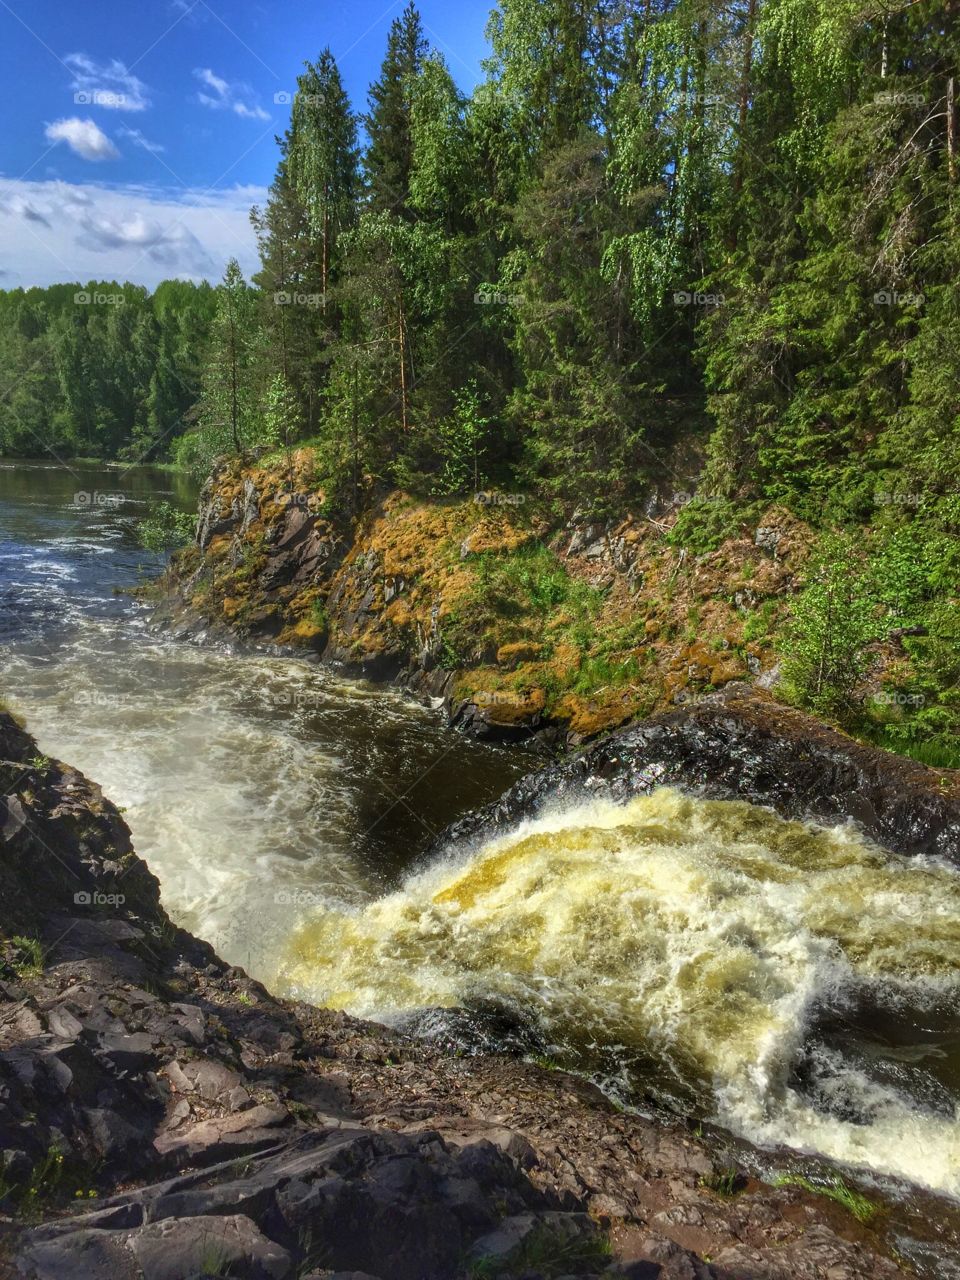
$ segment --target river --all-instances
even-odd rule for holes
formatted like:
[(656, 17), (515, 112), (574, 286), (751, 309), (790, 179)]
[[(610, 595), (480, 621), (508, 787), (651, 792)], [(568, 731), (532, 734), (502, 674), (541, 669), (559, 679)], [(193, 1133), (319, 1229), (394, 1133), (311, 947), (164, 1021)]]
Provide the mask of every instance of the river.
[[(357, 683), (307, 663), (180, 643), (150, 630), (145, 608), (119, 591), (159, 569), (161, 559), (138, 548), (134, 527), (151, 500), (164, 497), (188, 510), (196, 497), (187, 482), (160, 471), (6, 463), (0, 467), (0, 661), (3, 695), (47, 752), (81, 767), (124, 810), (138, 851), (159, 876), (171, 915), (276, 990), (386, 1020), (429, 1006), (496, 1005), (534, 1026), (549, 1056), (590, 1075), (627, 1103), (647, 1098), (758, 1146), (830, 1157), (913, 1207), (909, 1183), (960, 1201), (960, 873), (932, 859), (891, 857), (845, 826), (829, 830), (785, 821), (749, 805), (698, 800), (666, 788), (619, 808), (599, 804), (550, 812), (477, 849), (452, 850), (424, 866), (421, 854), (447, 822), (498, 794), (535, 761), (451, 734), (436, 715), (391, 692)], [(960, 1276), (946, 1249), (897, 1236), (925, 1274)], [(955, 1215), (928, 1198), (915, 1213), (952, 1235)]]
[(456, 816), (495, 797), (532, 764), (524, 756), (448, 733), (438, 715), (393, 692), (342, 679), (315, 665), (179, 643), (149, 630), (144, 607), (122, 592), (160, 570), (162, 558), (139, 547), (135, 528), (153, 501), (164, 500), (190, 511), (197, 492), (187, 478), (156, 469), (8, 462), (0, 464), (0, 680), (4, 701), (23, 717), (44, 751), (82, 769), (125, 813), (137, 849), (161, 879), (165, 906), (180, 924), (209, 941), (227, 958), (272, 986), (287, 939), (310, 901), (356, 905), (396, 885), (422, 849)]

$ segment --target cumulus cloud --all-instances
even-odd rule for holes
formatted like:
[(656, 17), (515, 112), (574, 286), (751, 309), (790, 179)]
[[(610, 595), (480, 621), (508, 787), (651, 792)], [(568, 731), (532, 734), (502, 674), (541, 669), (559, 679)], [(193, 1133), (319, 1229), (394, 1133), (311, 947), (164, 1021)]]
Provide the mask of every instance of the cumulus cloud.
[(194, 75), (204, 88), (213, 92), (198, 92), (198, 100), (202, 105), (215, 110), (230, 110), (242, 118), (268, 121), (271, 117), (255, 100), (251, 89), (247, 85), (229, 82), (218, 76), (209, 68), (199, 68), (194, 71)]
[(90, 161), (100, 161), (118, 158), (120, 153), (102, 130), (90, 119), (83, 120), (77, 117), (72, 117), (59, 120), (47, 126), (45, 131), (46, 137), (51, 143), (65, 142), (76, 154)]
[(116, 187), (99, 183), (76, 184), (59, 181), (0, 180), (0, 214), (6, 214), (0, 257), (0, 275), (5, 270), (26, 285), (99, 278), (127, 279), (151, 287), (172, 276), (218, 280), (229, 257), (236, 256), (247, 274), (256, 269), (256, 245), (249, 219), (250, 206), (263, 203), (267, 193), (263, 188), (247, 186), (215, 191), (200, 189), (182, 191), (143, 186)]
[(150, 104), (145, 84), (131, 73), (123, 62), (116, 59), (101, 65), (84, 53), (67, 54), (63, 61), (73, 73), (74, 77), (71, 86), (78, 104), (104, 107), (109, 109), (138, 112), (146, 109)]
[(136, 145), (152, 154), (158, 154), (165, 151), (165, 146), (147, 139), (140, 130), (130, 128), (122, 125), (118, 131), (119, 135), (130, 140)]

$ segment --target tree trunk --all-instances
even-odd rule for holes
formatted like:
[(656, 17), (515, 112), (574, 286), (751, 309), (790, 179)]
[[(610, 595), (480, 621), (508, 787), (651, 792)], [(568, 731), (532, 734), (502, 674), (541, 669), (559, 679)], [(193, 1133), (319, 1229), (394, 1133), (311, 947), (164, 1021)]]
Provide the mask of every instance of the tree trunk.
[(398, 304), (400, 372), (401, 398), (401, 409), (402, 428), (405, 434), (408, 430), (407, 409), (406, 331), (405, 315), (403, 304), (403, 296), (400, 292)]
[(326, 315), (327, 305), (328, 277), (328, 263), (329, 213), (326, 203), (324, 204), (322, 243), (322, 310)]

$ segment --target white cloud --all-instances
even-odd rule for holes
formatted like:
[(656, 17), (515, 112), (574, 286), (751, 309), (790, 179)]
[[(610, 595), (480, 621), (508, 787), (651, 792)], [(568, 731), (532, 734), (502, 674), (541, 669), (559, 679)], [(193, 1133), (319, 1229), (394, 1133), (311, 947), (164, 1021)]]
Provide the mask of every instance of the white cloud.
[(252, 108), (248, 107), (242, 102), (237, 101), (233, 105), (233, 109), (236, 114), (243, 118), (267, 121), (272, 117), (265, 110), (258, 106)]
[(229, 82), (216, 75), (210, 68), (197, 68), (194, 74), (201, 84), (213, 91), (213, 95), (201, 91), (198, 95), (198, 99), (201, 104), (215, 110), (229, 109), (242, 118), (269, 121), (271, 117), (254, 99), (252, 91), (248, 85)]
[(152, 154), (158, 154), (165, 151), (165, 147), (146, 138), (140, 130), (130, 128), (126, 126), (121, 126), (118, 131), (119, 135), (130, 140), (136, 145)]
[(267, 191), (258, 187), (239, 187), (224, 191), (191, 190), (183, 192), (136, 186), (119, 188), (100, 183), (72, 184), (61, 181), (0, 180), (0, 212), (6, 212), (0, 257), (0, 275), (6, 287), (104, 278), (133, 281), (151, 287), (172, 276), (219, 280), (227, 260), (235, 255), (248, 275), (257, 269), (256, 240), (249, 222), (249, 207), (266, 199)]
[(179, 219), (171, 223), (164, 224), (139, 212), (117, 219), (97, 215), (85, 214), (79, 221), (78, 245), (99, 252), (108, 252), (112, 250), (134, 250), (136, 256), (145, 258), (152, 263), (174, 272), (183, 271), (202, 276), (216, 274), (216, 263), (194, 234)]
[(205, 69), (197, 69), (194, 74), (201, 82), (214, 90), (220, 99), (225, 98), (229, 92), (229, 86), (228, 82), (217, 76), (210, 68)]
[(27, 200), (19, 196), (14, 196), (9, 204), (0, 203), (0, 213), (18, 216), (29, 222), (48, 227), (52, 226), (46, 215), (38, 210)]
[(77, 105), (91, 105), (110, 109), (136, 112), (145, 110), (150, 104), (145, 84), (131, 73), (122, 61), (112, 60), (106, 64), (99, 64), (84, 53), (71, 53), (64, 58), (64, 62), (75, 75), (71, 85)]
[(45, 132), (47, 140), (53, 143), (64, 142), (78, 155), (88, 160), (99, 161), (118, 158), (119, 152), (107, 136), (92, 120), (74, 117), (57, 121), (47, 126)]

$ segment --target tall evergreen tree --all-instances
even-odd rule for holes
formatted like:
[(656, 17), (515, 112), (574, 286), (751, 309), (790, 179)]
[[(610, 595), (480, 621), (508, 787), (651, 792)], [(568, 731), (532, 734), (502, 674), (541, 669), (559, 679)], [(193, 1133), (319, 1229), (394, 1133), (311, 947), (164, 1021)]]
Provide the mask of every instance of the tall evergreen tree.
[(244, 278), (238, 262), (232, 258), (217, 289), (217, 310), (212, 324), (210, 344), (199, 405), (197, 429), (184, 439), (180, 456), (200, 471), (207, 469), (217, 454), (230, 452), (241, 455), (261, 440), (257, 382), (257, 332), (255, 298)]
[(306, 212), (310, 233), (320, 247), (320, 281), (326, 307), (326, 295), (336, 277), (338, 239), (354, 220), (359, 178), (356, 123), (335, 61), (329, 49), (325, 49), (315, 64), (307, 64), (305, 73), (299, 77), (286, 156), (289, 182)]
[(408, 207), (413, 156), (411, 121), (414, 84), (422, 69), (428, 50), (419, 13), (411, 0), (399, 18), (392, 23), (379, 79), (371, 86), (367, 114), (364, 121), (369, 141), (364, 157), (364, 168), (370, 204), (375, 211), (405, 213)]

